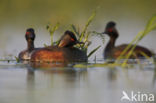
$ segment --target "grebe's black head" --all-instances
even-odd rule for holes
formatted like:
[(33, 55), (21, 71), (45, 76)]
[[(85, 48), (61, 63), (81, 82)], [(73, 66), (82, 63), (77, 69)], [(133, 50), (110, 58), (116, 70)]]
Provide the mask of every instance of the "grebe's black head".
[(33, 28), (28, 28), (26, 31), (25, 37), (27, 41), (34, 41), (35, 39), (35, 32)]
[(116, 25), (116, 23), (112, 21), (111, 21), (107, 23), (105, 30), (103, 33), (108, 35), (109, 37), (113, 38), (117, 38), (119, 36), (117, 31), (115, 27)]
[(76, 37), (74, 33), (70, 31), (67, 30), (61, 38), (59, 43), (58, 46), (59, 47), (73, 47), (74, 45), (79, 43), (80, 44), (83, 42), (79, 42)]

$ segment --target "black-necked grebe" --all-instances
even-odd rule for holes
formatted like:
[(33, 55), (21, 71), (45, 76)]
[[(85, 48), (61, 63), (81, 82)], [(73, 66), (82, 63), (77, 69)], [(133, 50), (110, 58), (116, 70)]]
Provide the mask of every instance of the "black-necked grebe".
[(58, 45), (56, 46), (51, 46), (44, 48), (41, 49), (34, 52), (31, 57), (31, 61), (36, 61), (53, 62), (74, 62), (83, 61), (87, 61), (87, 56), (85, 52), (80, 50), (80, 49), (73, 47), (74, 45), (78, 43), (82, 43), (83, 42), (79, 42), (76, 38), (75, 34), (74, 33), (70, 31), (66, 31), (62, 37), (61, 38)]
[[(120, 56), (120, 55), (124, 49), (128, 46), (128, 44), (118, 45), (120, 46), (115, 46), (116, 39), (117, 39), (119, 35), (117, 29), (115, 27), (116, 23), (111, 21), (112, 22), (108, 22), (106, 26), (104, 34), (107, 34), (110, 38), (110, 39), (104, 50), (104, 58), (107, 59), (115, 59)], [(132, 59), (139, 58), (144, 58), (144, 55), (142, 55), (141, 51), (142, 52), (149, 56), (150, 57), (152, 56), (152, 52), (149, 50), (141, 46), (139, 46), (137, 45), (133, 52), (133, 55), (129, 57)], [(126, 54), (127, 56), (128, 51)]]
[(33, 51), (38, 49), (39, 48), (35, 48), (34, 45), (35, 36), (35, 32), (33, 28), (30, 28), (26, 30), (25, 39), (26, 37), (27, 45), (27, 49), (20, 52), (18, 57), (19, 57), (20, 60), (29, 60)]

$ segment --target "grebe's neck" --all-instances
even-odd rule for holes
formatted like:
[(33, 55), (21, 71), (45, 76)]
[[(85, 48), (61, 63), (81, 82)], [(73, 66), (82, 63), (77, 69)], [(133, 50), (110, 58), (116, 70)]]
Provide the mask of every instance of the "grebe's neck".
[(31, 52), (34, 48), (34, 41), (32, 40), (28, 40), (27, 43), (27, 50)]
[(108, 42), (104, 51), (105, 53), (104, 52), (104, 57), (106, 57), (106, 58), (111, 56), (112, 49), (115, 47), (115, 43), (117, 38), (110, 38), (109, 42)]

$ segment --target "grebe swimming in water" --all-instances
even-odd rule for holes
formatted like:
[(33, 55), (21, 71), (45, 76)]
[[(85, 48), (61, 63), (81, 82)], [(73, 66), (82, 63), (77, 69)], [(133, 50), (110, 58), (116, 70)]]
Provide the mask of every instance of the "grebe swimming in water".
[(34, 52), (31, 57), (31, 61), (37, 62), (36, 61), (53, 62), (77, 62), (81, 61), (83, 62), (87, 61), (87, 57), (86, 52), (83, 51), (73, 46), (79, 43), (80, 44), (83, 42), (79, 42), (76, 37), (74, 33), (70, 31), (66, 31), (62, 37), (61, 38), (58, 45), (56, 46), (51, 46), (43, 48)]
[(35, 36), (35, 32), (33, 28), (30, 28), (26, 30), (25, 38), (27, 42), (27, 49), (20, 52), (18, 57), (19, 57), (20, 60), (29, 60), (31, 58), (31, 54), (36, 50), (38, 50), (38, 48), (35, 48), (34, 44)]
[[(105, 29), (104, 34), (107, 34), (110, 38), (110, 39), (106, 46), (104, 50), (104, 58), (107, 59), (115, 59), (120, 56), (120, 55), (124, 49), (128, 46), (128, 44), (124, 44), (117, 46), (115, 46), (115, 43), (119, 35), (117, 29), (115, 27), (116, 23), (111, 21), (112, 22), (108, 22)], [(133, 55), (129, 57), (133, 59), (136, 58), (144, 58), (144, 56), (140, 53), (142, 52), (146, 54), (147, 56), (151, 57), (153, 53), (151, 51), (144, 47), (137, 45), (133, 52), (134, 55)], [(128, 51), (126, 54), (127, 56)]]

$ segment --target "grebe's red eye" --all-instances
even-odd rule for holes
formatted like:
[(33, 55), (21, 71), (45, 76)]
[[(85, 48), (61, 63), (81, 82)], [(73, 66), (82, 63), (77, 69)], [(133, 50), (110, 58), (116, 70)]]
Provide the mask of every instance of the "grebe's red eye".
[(31, 32), (26, 32), (26, 35), (29, 35), (30, 33)]
[(75, 41), (72, 37), (71, 40), (71, 41)]
[(111, 32), (114, 30), (111, 28), (109, 28), (108, 31)]

